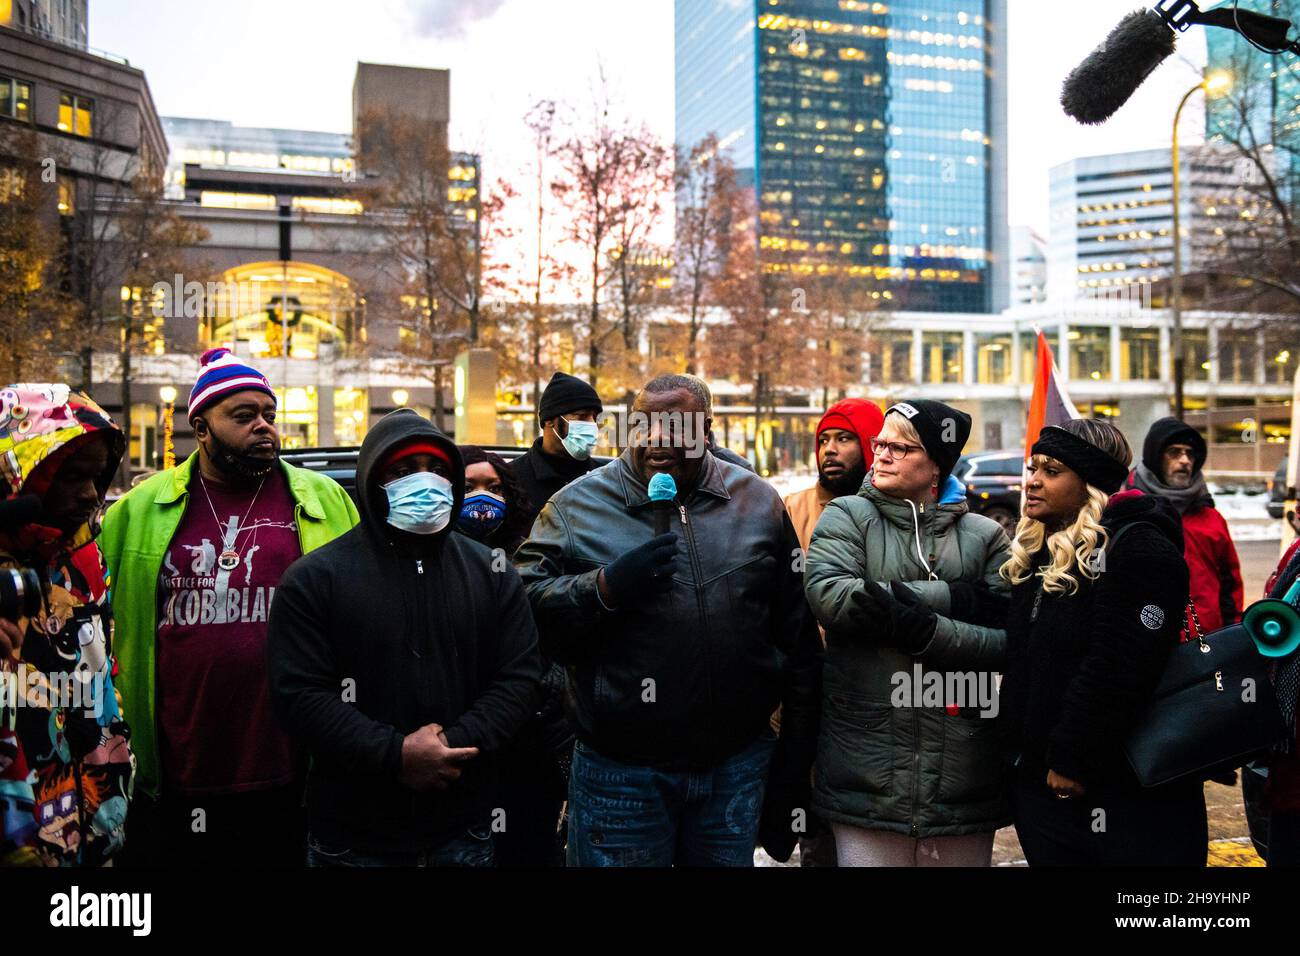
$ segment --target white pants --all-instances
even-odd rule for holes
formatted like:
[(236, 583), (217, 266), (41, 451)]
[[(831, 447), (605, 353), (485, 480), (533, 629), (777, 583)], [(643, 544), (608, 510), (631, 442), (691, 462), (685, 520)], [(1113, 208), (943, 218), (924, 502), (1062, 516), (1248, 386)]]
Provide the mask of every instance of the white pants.
[(943, 836), (917, 839), (898, 832), (863, 828), (837, 823), (832, 823), (839, 867), (987, 867), (991, 865), (994, 833), (990, 832), (958, 836)]

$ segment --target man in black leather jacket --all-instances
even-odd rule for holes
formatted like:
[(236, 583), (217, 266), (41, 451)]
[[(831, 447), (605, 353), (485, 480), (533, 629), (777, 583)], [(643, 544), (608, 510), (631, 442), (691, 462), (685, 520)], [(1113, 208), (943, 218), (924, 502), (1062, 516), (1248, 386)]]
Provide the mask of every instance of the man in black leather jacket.
[[(711, 409), (707, 394), (690, 377), (666, 375), (647, 383), (633, 407), (631, 447), (613, 462), (574, 481), (552, 497), (515, 557), (537, 619), (544, 654), (568, 665), (570, 709), (578, 739), (570, 782), (569, 865), (751, 865), (756, 836), (778, 858), (788, 858), (806, 813), (809, 770), (815, 745), (820, 684), (820, 641), (802, 592), (802, 564), (797, 537), (776, 491), (755, 474), (717, 459), (706, 448)], [(656, 537), (647, 481), (657, 472), (672, 475), (679, 493), (672, 503), (672, 531)], [(770, 730), (769, 718), (777, 703), (784, 705), (781, 741)]]

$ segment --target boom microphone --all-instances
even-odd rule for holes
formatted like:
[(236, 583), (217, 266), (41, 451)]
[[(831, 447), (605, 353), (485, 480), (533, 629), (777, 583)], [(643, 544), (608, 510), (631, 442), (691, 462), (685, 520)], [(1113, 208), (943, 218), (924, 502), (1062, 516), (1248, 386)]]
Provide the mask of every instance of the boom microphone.
[(1064, 81), (1061, 103), (1066, 113), (1082, 124), (1102, 124), (1122, 107), (1151, 73), (1175, 51), (1176, 35), (1160, 14), (1151, 10), (1138, 10), (1127, 15), (1109, 35)]

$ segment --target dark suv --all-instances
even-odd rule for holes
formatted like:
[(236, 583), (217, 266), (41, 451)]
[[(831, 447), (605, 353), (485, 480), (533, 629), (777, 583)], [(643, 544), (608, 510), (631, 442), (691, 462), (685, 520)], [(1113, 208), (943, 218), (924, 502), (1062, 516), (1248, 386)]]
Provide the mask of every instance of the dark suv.
[(966, 486), (967, 497), (971, 512), (984, 515), (995, 520), (1005, 528), (1009, 536), (1014, 534), (1020, 512), (1024, 459), (1023, 452), (1018, 451), (992, 451), (961, 456), (952, 474)]

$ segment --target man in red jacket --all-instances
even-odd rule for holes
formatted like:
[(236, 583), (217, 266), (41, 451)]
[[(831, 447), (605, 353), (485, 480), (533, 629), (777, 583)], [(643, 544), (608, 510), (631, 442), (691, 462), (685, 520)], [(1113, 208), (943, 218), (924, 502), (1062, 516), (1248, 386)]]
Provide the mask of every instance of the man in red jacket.
[(1207, 633), (1239, 621), (1243, 606), (1243, 587), (1238, 556), (1226, 522), (1209, 495), (1202, 471), (1207, 455), (1207, 444), (1197, 431), (1174, 417), (1159, 419), (1152, 425), (1145, 439), (1142, 459), (1130, 476), (1129, 486), (1168, 499), (1182, 515), (1184, 538), (1184, 556), (1190, 572), (1190, 594), (1202, 626)]

